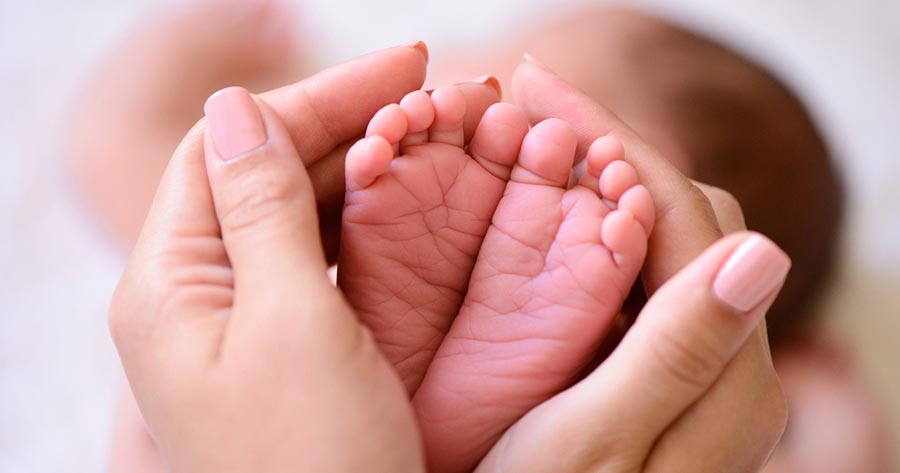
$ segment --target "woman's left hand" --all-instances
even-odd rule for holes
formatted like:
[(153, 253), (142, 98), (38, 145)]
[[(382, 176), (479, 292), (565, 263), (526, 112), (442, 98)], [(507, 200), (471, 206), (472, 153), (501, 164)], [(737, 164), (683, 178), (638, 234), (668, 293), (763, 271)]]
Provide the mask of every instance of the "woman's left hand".
[(111, 330), (134, 393), (159, 448), (174, 471), (329, 471), (408, 472), (423, 471), (423, 453), (406, 393), (390, 365), (384, 360), (371, 337), (327, 277), (312, 182), (283, 123), (270, 107), (241, 89), (233, 88), (216, 93), (207, 103), (207, 121), (195, 126), (171, 160), (142, 233), (114, 297), (110, 313)]

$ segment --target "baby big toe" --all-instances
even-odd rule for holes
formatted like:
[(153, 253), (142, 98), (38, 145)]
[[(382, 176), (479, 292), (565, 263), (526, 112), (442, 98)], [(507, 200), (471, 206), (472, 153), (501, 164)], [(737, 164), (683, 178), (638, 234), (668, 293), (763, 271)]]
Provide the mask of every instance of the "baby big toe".
[(512, 170), (511, 181), (519, 183), (549, 186), (563, 188), (567, 187), (574, 159), (577, 143), (577, 137), (571, 127), (563, 121), (555, 119), (548, 119), (536, 125), (525, 137), (522, 144), (517, 165)]
[(519, 154), (523, 140), (528, 131), (528, 121), (524, 114), (519, 108), (509, 104), (497, 103), (488, 108), (477, 128), (469, 146), (469, 154), (485, 169), (503, 180), (507, 180)]

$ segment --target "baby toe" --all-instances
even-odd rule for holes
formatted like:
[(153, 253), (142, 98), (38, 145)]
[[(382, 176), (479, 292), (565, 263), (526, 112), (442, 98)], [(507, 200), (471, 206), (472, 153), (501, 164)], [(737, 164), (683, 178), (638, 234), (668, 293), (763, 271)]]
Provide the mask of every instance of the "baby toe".
[(434, 122), (435, 114), (434, 108), (431, 97), (425, 91), (417, 90), (406, 95), (401, 101), (399, 105), (400, 109), (406, 114), (408, 123), (408, 133), (415, 133), (427, 130)]
[(387, 172), (394, 154), (393, 146), (381, 135), (374, 135), (357, 142), (348, 150), (345, 165), (346, 186), (349, 191), (358, 190), (372, 185), (377, 178)]
[(625, 191), (618, 200), (618, 209), (630, 212), (641, 225), (645, 234), (645, 238), (648, 238), (652, 232), (655, 221), (655, 206), (650, 193), (647, 188), (639, 184)]
[(468, 149), (469, 154), (484, 168), (499, 178), (507, 180), (519, 154), (523, 140), (528, 131), (528, 122), (523, 112), (516, 106), (504, 103), (498, 103), (491, 106), (485, 113), (475, 132)]
[(620, 141), (616, 138), (612, 136), (602, 136), (594, 141), (590, 147), (587, 153), (586, 159), (576, 166), (576, 175), (580, 176), (579, 184), (600, 193), (599, 182), (599, 178), (608, 165), (613, 162), (624, 158), (624, 149)]
[(435, 89), (431, 95), (435, 115), (434, 120), (429, 130), (429, 141), (447, 144), (460, 147), (464, 146), (464, 121), (466, 109), (466, 103), (464, 95), (456, 86), (450, 86)]
[(384, 107), (376, 113), (370, 121), (366, 131), (367, 138), (377, 135), (383, 137), (388, 143), (393, 144), (399, 143), (407, 132), (408, 126), (407, 115), (398, 104), (391, 104)]
[(647, 248), (647, 238), (642, 225), (631, 212), (623, 210), (615, 210), (605, 217), (602, 224), (601, 235), (602, 243), (612, 254), (613, 259), (620, 269), (630, 274), (637, 274), (643, 262)]
[(517, 164), (512, 171), (511, 180), (515, 182), (563, 188), (567, 187), (574, 160), (577, 143), (577, 137), (573, 129), (565, 122), (555, 119), (549, 119), (538, 124), (526, 135), (521, 147)]
[(433, 103), (431, 98), (425, 91), (417, 90), (406, 95), (401, 101), (399, 105), (406, 115), (408, 124), (407, 134), (401, 141), (401, 147), (417, 145), (422, 144), (428, 141), (428, 128), (434, 123), (435, 113)]
[(602, 172), (599, 178), (599, 187), (601, 195), (605, 200), (612, 202), (618, 202), (624, 193), (631, 188), (637, 185), (639, 181), (637, 173), (631, 165), (621, 160), (617, 160), (610, 163)]

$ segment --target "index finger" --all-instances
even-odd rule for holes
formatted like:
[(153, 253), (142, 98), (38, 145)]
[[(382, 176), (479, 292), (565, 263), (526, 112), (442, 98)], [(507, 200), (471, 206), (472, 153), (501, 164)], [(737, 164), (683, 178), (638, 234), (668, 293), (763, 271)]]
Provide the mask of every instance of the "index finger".
[(418, 42), (410, 45), (392, 48), (368, 54), (337, 65), (304, 80), (260, 95), (274, 109), (286, 126), (299, 156), (307, 166), (323, 157), (340, 144), (363, 133), (369, 120), (382, 106), (397, 102), (406, 94), (421, 87), (424, 82), (428, 53), (424, 43)]

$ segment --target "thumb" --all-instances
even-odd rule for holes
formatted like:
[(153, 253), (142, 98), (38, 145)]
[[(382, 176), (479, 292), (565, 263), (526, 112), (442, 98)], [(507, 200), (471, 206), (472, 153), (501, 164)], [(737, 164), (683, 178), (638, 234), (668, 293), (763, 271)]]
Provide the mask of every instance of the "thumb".
[(235, 309), (241, 304), (252, 306), (256, 318), (298, 298), (298, 288), (319, 288), (328, 283), (324, 256), (319, 235), (314, 193), (306, 170), (282, 121), (266, 103), (252, 96), (244, 88), (232, 87), (217, 92), (208, 99), (205, 108), (208, 124), (204, 147), (211, 191), (224, 245), (234, 273)]
[(582, 381), (534, 409), (509, 430), (488, 455), (477, 471), (506, 471), (555, 472), (565, 465), (564, 471), (598, 471), (601, 465), (616, 465), (615, 471), (642, 470), (648, 454), (661, 434), (692, 405), (708, 391), (759, 323), (779, 292), (790, 266), (788, 256), (768, 239), (756, 233), (742, 232), (725, 237), (708, 249), (661, 287), (650, 299), (621, 343), (605, 361)]
[(641, 435), (651, 442), (710, 388), (763, 318), (779, 292), (791, 264), (789, 257), (769, 239), (759, 234), (743, 232), (724, 238), (711, 247), (660, 288), (648, 302), (635, 323), (613, 355), (586, 380), (606, 392), (601, 396), (607, 400), (605, 408), (621, 414), (621, 418), (642, 419), (636, 426), (642, 430)]

